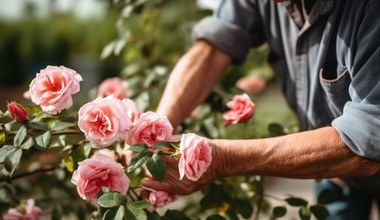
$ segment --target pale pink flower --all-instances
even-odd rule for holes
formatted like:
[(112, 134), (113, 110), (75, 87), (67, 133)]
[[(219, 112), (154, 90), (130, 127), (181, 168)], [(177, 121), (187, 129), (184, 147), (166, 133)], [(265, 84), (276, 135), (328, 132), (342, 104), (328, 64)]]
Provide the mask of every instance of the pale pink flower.
[(82, 77), (75, 71), (66, 67), (62, 66), (48, 66), (39, 72), (29, 85), (29, 91), (32, 102), (41, 107), (44, 112), (51, 114), (55, 114), (60, 113), (63, 109), (67, 109), (71, 107), (73, 103), (72, 99), (72, 95), (77, 93), (80, 91), (80, 87), (79, 83), (82, 81)]
[(24, 122), (27, 118), (28, 117), (27, 114), (26, 109), (20, 104), (15, 101), (13, 101), (7, 104), (7, 106), (8, 110), (10, 114), (11, 118), (15, 119), (20, 122)]
[(208, 143), (207, 139), (199, 136), (193, 133), (189, 133), (187, 134), (183, 134), (181, 138), (180, 145), (180, 152), (182, 156), (179, 161), (178, 168), (179, 168), (180, 180), (185, 176), (190, 180), (195, 181), (199, 179), (207, 169), (211, 163), (212, 159), (212, 149)]
[(108, 146), (112, 144), (117, 141), (124, 140), (126, 131), (130, 129), (132, 125), (131, 119), (127, 116), (128, 108), (120, 99), (114, 98), (112, 95), (104, 98), (99, 98), (82, 106), (79, 110), (78, 125), (80, 129), (85, 135), (90, 142), (104, 146)]
[(176, 196), (175, 194), (164, 191), (151, 191), (149, 195), (149, 202), (156, 207), (162, 207), (169, 203), (170, 203), (176, 200)]
[(227, 107), (231, 109), (223, 114), (224, 122), (224, 126), (226, 127), (232, 124), (236, 124), (240, 122), (244, 122), (249, 120), (253, 114), (255, 110), (255, 106), (254, 104), (248, 95), (244, 93), (245, 94), (239, 95), (235, 95), (232, 100), (227, 103)]
[(115, 153), (116, 152), (107, 148), (101, 148), (103, 149), (96, 150), (93, 155), (92, 157), (107, 157), (113, 159), (114, 159), (116, 155)]
[(257, 76), (247, 76), (240, 78), (236, 83), (236, 87), (246, 92), (256, 94), (261, 92), (265, 90), (266, 85), (266, 81), (263, 77)]
[(37, 206), (35, 206), (35, 202), (34, 199), (28, 199), (25, 204), (24, 210), (25, 211), (21, 212), (14, 208), (9, 209), (8, 212), (3, 215), (3, 219), (6, 220), (37, 220), (39, 219), (42, 212), (42, 210)]
[(102, 97), (101, 98), (111, 95), (113, 95), (117, 98), (121, 100), (127, 97), (126, 91), (127, 92), (126, 82), (124, 82), (121, 78), (117, 77), (113, 77), (111, 78), (106, 79), (99, 85), (98, 90), (98, 97)]
[(137, 105), (133, 100), (129, 99), (123, 99), (122, 101), (127, 108), (127, 114), (128, 116), (131, 120), (133, 125), (135, 125), (137, 120), (141, 114)]
[(152, 112), (146, 112), (142, 113), (132, 128), (127, 134), (126, 143), (130, 145), (146, 143), (151, 151), (153, 148), (154, 144), (158, 142), (162, 142), (170, 140), (171, 136), (172, 136), (173, 128), (171, 124), (165, 115), (162, 115), (158, 113)]
[(117, 162), (111, 158), (103, 156), (96, 156), (85, 160), (78, 163), (79, 164), (78, 169), (74, 171), (71, 182), (76, 185), (79, 196), (83, 199), (94, 203), (97, 199), (97, 194), (101, 191), (103, 187), (107, 187), (112, 191), (120, 192), (122, 195), (126, 195), (129, 188), (130, 181), (128, 177), (125, 173), (122, 165)]

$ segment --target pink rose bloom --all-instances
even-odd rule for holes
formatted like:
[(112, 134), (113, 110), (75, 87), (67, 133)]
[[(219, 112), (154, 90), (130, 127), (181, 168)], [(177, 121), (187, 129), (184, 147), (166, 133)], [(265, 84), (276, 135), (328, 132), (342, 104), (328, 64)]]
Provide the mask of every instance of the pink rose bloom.
[(17, 121), (22, 122), (26, 121), (27, 117), (28, 117), (27, 114), (26, 109), (20, 104), (15, 101), (13, 101), (7, 104), (7, 106), (8, 110), (12, 119), (16, 119)]
[(224, 122), (224, 126), (226, 127), (232, 124), (236, 124), (239, 122), (243, 122), (248, 121), (253, 114), (255, 110), (255, 106), (248, 95), (244, 93), (245, 94), (239, 95), (234, 95), (233, 100), (228, 102), (226, 106), (230, 108), (230, 110), (224, 113), (223, 114)]
[(246, 92), (256, 94), (261, 92), (264, 91), (264, 90), (266, 86), (266, 81), (263, 77), (257, 76), (246, 76), (244, 77), (243, 77), (236, 82), (236, 87)]
[(25, 204), (24, 210), (22, 213), (17, 210), (18, 209), (13, 208), (9, 209), (7, 213), (3, 215), (3, 219), (6, 220), (37, 220), (39, 219), (42, 212), (42, 211), (39, 207), (35, 206), (35, 202), (34, 199), (28, 199)]
[(131, 128), (132, 124), (131, 119), (127, 116), (128, 108), (120, 99), (114, 98), (112, 95), (104, 98), (99, 98), (82, 106), (79, 110), (78, 125), (79, 129), (84, 133), (86, 137), (90, 142), (104, 146), (108, 146), (112, 144), (117, 141), (124, 140), (126, 132)]
[(92, 157), (107, 157), (112, 159), (116, 158), (114, 157), (116, 156), (114, 151), (107, 148), (103, 148), (103, 149), (96, 150), (93, 155)]
[(128, 109), (127, 112), (128, 117), (131, 119), (133, 125), (135, 125), (137, 120), (139, 117), (141, 113), (137, 105), (133, 100), (129, 99), (123, 99), (122, 101), (127, 108)]
[(149, 202), (155, 206), (156, 207), (162, 207), (169, 203), (170, 203), (176, 200), (176, 196), (175, 194), (164, 191), (151, 191), (149, 195)]
[(91, 202), (96, 203), (97, 199), (97, 194), (101, 191), (103, 187), (107, 187), (112, 191), (116, 191), (122, 193), (120, 194), (126, 195), (129, 188), (130, 180), (124, 172), (122, 165), (115, 161), (111, 158), (103, 156), (95, 156), (80, 162), (77, 170), (73, 174), (71, 182), (77, 186), (78, 193), (82, 199), (87, 200)]
[(199, 179), (207, 169), (211, 163), (212, 159), (212, 149), (209, 145), (207, 139), (199, 136), (193, 133), (189, 133), (187, 134), (183, 134), (181, 138), (180, 145), (180, 152), (182, 156), (179, 161), (178, 168), (179, 168), (180, 180), (185, 176), (190, 180), (195, 181)]
[(121, 100), (125, 98), (126, 98), (126, 93), (127, 89), (126, 87), (126, 83), (123, 81), (118, 77), (113, 77), (111, 78), (106, 79), (99, 85), (98, 92), (98, 97), (102, 97), (101, 98), (111, 95), (113, 95), (117, 98)]
[(41, 107), (44, 112), (51, 114), (55, 114), (60, 113), (63, 109), (67, 109), (73, 105), (72, 96), (80, 91), (80, 87), (79, 83), (82, 81), (82, 77), (75, 71), (71, 69), (67, 68), (63, 66), (47, 66), (46, 68), (37, 73), (36, 78), (34, 78), (29, 86), (29, 91), (32, 102)]
[(173, 129), (171, 124), (165, 115), (163, 115), (153, 112), (146, 112), (142, 113), (131, 130), (127, 133), (126, 143), (130, 145), (145, 143), (152, 151), (155, 143), (160, 142), (169, 141), (172, 135)]

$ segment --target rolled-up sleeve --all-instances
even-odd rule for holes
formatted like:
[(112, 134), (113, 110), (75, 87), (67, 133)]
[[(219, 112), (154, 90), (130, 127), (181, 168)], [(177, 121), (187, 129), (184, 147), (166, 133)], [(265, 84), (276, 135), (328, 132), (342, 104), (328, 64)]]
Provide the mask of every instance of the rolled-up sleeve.
[(193, 29), (193, 36), (196, 40), (201, 39), (205, 40), (212, 44), (232, 57), (235, 64), (243, 63), (249, 51), (252, 47), (256, 47), (263, 43), (265, 39), (262, 28), (262, 24), (259, 11), (256, 4), (256, 1), (252, 0), (223, 0), (218, 9), (211, 17), (207, 17), (199, 22)]
[(352, 80), (349, 89), (351, 100), (345, 104), (342, 115), (332, 122), (332, 126), (336, 128), (344, 142), (352, 151), (361, 156), (380, 161), (380, 22), (380, 17), (379, 13), (380, 5), (380, 1), (377, 0), (367, 1), (367, 3), (362, 14), (362, 20), (355, 34), (354, 44), (350, 52), (352, 64), (350, 69)]

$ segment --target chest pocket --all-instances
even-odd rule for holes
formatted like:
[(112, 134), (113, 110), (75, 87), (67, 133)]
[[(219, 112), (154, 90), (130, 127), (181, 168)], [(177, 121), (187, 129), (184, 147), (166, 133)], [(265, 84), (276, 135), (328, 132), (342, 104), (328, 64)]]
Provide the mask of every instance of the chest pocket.
[(331, 79), (331, 75), (323, 71), (323, 69), (320, 70), (319, 79), (320, 82), (327, 99), (327, 105), (334, 118), (338, 117), (342, 114), (345, 103), (351, 100), (348, 89), (351, 82), (350, 74), (347, 68), (343, 67), (338, 69), (338, 73), (335, 78)]

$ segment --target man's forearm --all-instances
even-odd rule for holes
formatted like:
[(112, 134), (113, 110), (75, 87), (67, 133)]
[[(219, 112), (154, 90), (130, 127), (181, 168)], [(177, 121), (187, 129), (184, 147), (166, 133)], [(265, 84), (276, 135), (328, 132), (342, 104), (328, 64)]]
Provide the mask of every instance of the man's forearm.
[(176, 127), (188, 116), (195, 107), (205, 100), (212, 88), (231, 62), (231, 58), (226, 54), (204, 41), (198, 41), (179, 61), (172, 72), (162, 98), (158, 107), (157, 112), (167, 115), (173, 126)]
[(223, 157), (223, 164), (218, 164), (223, 168), (219, 169), (220, 176), (253, 175), (251, 174), (276, 176), (294, 178), (323, 178), (353, 176), (362, 176), (371, 175), (378, 171), (380, 166), (380, 162), (366, 159), (356, 155), (342, 142), (336, 130), (332, 127), (326, 127), (320, 129), (293, 134), (280, 137), (254, 140), (213, 140), (211, 143), (221, 149), (216, 152), (218, 157)]

